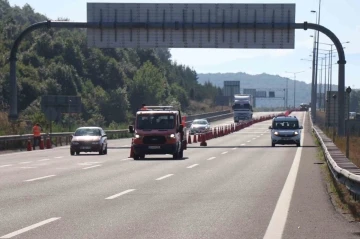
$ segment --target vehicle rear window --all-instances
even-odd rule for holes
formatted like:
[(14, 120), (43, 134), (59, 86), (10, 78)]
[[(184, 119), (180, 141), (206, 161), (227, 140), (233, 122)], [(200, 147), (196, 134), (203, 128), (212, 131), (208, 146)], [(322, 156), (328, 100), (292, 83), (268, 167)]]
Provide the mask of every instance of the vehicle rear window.
[(80, 129), (76, 130), (76, 131), (74, 135), (77, 136), (101, 136), (101, 131), (100, 129), (84, 128), (82, 129)]
[(299, 128), (299, 124), (298, 121), (288, 121), (285, 120), (281, 121), (274, 121), (272, 126), (274, 130), (275, 129), (297, 129)]
[(175, 121), (176, 119), (174, 114), (142, 114), (137, 116), (137, 129), (149, 130), (154, 129), (173, 129), (175, 125)]

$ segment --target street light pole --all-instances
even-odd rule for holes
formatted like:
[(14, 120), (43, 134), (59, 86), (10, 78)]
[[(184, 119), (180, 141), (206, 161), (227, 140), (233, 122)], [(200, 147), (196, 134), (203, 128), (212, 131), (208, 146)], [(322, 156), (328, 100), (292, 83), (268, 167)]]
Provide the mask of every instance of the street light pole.
[[(320, 40), (319, 35), (319, 31), (317, 31), (316, 42), (317, 42), (316, 47), (316, 71), (315, 84), (316, 96), (317, 94), (317, 74), (318, 70), (319, 56), (319, 42)], [(319, 7), (317, 20), (317, 24), (320, 25), (321, 13), (321, 0), (319, 0)], [(316, 107), (315, 105), (315, 109), (316, 111)], [(315, 119), (316, 121), (316, 116)], [(316, 115), (316, 112), (315, 113)]]
[(302, 73), (306, 71), (294, 72), (287, 72), (286, 70), (286, 73), (294, 74), (294, 109), (296, 107), (295, 103), (297, 102), (295, 102), (296, 98), (296, 74)]
[(333, 118), (334, 122), (333, 120), (333, 142), (335, 142), (335, 138), (336, 126), (336, 100), (337, 96), (335, 93), (332, 97), (334, 100), (334, 104), (333, 102), (334, 107)]
[(350, 86), (346, 89), (346, 91), (348, 94), (347, 104), (347, 108), (348, 112), (347, 113), (346, 130), (346, 157), (349, 158), (349, 137), (350, 131), (349, 133), (350, 116), (350, 94), (352, 90)]
[[(316, 113), (317, 95), (316, 91), (317, 91), (315, 83), (316, 82), (317, 72), (317, 68), (315, 67), (316, 63), (316, 40), (317, 42), (316, 36), (316, 32), (314, 29), (314, 34), (313, 51), (312, 56), (313, 54), (312, 65), (312, 77), (311, 96), (311, 118), (312, 116), (314, 123), (316, 120)], [(316, 14), (316, 24), (318, 21), (318, 15), (316, 11), (312, 10), (311, 12)]]
[(70, 115), (70, 105), (72, 101), (70, 99), (68, 102), (68, 132), (72, 131), (71, 130)]

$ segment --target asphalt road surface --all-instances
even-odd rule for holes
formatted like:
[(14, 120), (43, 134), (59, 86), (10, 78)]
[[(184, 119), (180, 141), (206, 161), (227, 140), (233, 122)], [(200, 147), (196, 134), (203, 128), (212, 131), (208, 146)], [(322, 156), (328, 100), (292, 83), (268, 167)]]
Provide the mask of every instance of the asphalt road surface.
[[(358, 224), (347, 222), (334, 208), (325, 189), (316, 155), (317, 149), (311, 137), (308, 120), (303, 112), (294, 113), (304, 125), (303, 136), (303, 147), (285, 146), (271, 147), (268, 127), (272, 121), (261, 122), (230, 135), (208, 141), (208, 147), (199, 147), (199, 144), (192, 144), (184, 154), (185, 160), (174, 160), (169, 156), (152, 156), (138, 162), (128, 158), (130, 139), (110, 140), (108, 155), (84, 154), (77, 156), (70, 156), (68, 146), (49, 150), (25, 152), (0, 155), (0, 238), (50, 238), (54, 239), (79, 238), (221, 238), (359, 238), (360, 228)], [(231, 123), (231, 119), (211, 123), (213, 126)], [(254, 116), (265, 115), (268, 113), (258, 113)]]

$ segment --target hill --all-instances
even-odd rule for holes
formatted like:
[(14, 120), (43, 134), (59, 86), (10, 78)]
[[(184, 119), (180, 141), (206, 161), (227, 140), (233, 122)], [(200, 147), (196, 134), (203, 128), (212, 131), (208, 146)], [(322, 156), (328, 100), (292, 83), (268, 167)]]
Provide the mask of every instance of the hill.
[[(83, 109), (82, 114), (65, 115), (57, 122), (58, 126), (66, 125), (69, 118), (74, 126), (84, 124), (106, 126), (130, 122), (134, 112), (143, 103), (149, 105), (170, 104), (178, 106), (184, 111), (211, 111), (213, 100), (220, 90), (210, 84), (203, 85), (198, 83), (196, 72), (188, 66), (172, 63), (169, 49), (106, 49), (88, 48), (86, 44), (86, 29), (43, 29), (33, 32), (23, 40), (18, 52), (17, 74), (18, 84), (18, 103), (21, 119), (31, 121), (36, 121), (48, 125), (43, 115), (40, 111), (40, 97), (47, 94), (60, 95), (76, 95), (82, 97)], [(22, 7), (11, 7), (7, 0), (0, 0), (0, 57), (0, 112), (7, 112), (9, 100), (9, 64), (7, 59), (12, 44), (21, 31), (33, 23), (47, 20), (45, 16), (35, 12), (28, 3)], [(205, 102), (208, 104), (200, 104), (195, 102)], [(5, 121), (0, 123), (5, 126)]]
[[(288, 80), (288, 105), (293, 106), (294, 104), (294, 80), (276, 75), (270, 75), (265, 73), (257, 75), (251, 75), (241, 72), (237, 73), (227, 73), (205, 74), (198, 74), (198, 82), (204, 84), (209, 82), (215, 86), (223, 88), (224, 81), (232, 81), (236, 80), (240, 82), (241, 93), (245, 89), (257, 89), (257, 91), (275, 91), (275, 97), (281, 97), (281, 99), (258, 98), (256, 99), (257, 107), (284, 107), (284, 101), (283, 99), (284, 95), (284, 90), (286, 87), (286, 83)], [(296, 81), (296, 85), (295, 104), (297, 106), (304, 102), (310, 102), (311, 96), (311, 85), (301, 81)], [(337, 86), (333, 86), (333, 90), (337, 90)]]

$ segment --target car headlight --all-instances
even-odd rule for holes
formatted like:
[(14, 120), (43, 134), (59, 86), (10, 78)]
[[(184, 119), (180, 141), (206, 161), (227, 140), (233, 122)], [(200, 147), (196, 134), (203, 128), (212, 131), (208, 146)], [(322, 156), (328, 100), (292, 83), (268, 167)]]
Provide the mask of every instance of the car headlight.
[(80, 143), (78, 142), (75, 141), (71, 142), (73, 145), (78, 145)]
[(173, 138), (175, 138), (175, 134), (171, 134), (170, 136), (169, 134), (169, 138), (175, 139)]
[(140, 135), (136, 134), (135, 133), (135, 138), (138, 139), (142, 138), (141, 137)]
[(278, 135), (279, 133), (278, 132), (274, 132), (274, 135)]
[(294, 135), (298, 135), (298, 131), (297, 133), (295, 130)]

